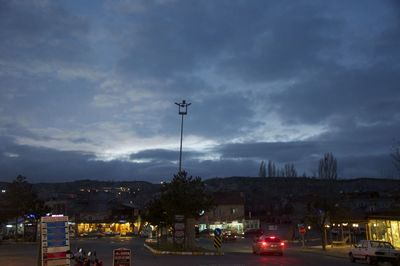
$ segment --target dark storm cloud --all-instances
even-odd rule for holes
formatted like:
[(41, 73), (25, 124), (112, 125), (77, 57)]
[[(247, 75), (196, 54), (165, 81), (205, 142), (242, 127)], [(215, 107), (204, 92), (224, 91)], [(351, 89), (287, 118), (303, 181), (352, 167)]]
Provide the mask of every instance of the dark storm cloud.
[(83, 57), (88, 52), (88, 47), (80, 40), (88, 31), (88, 24), (82, 18), (73, 15), (69, 13), (64, 9), (51, 2), (29, 1), (1, 1), (0, 6), (0, 38), (2, 41), (0, 44), (1, 49), (0, 58), (7, 59), (56, 61), (62, 59), (64, 62)]
[(251, 101), (246, 97), (245, 93), (237, 93), (223, 94), (215, 93), (212, 95), (203, 97), (201, 101), (193, 101), (193, 106), (190, 114), (190, 118), (187, 119), (188, 129), (190, 133), (195, 133), (204, 136), (213, 136), (214, 138), (221, 139), (237, 135), (243, 127), (256, 127), (257, 123), (250, 120), (249, 118), (254, 116), (254, 111), (252, 108)]
[[(142, 160), (159, 161), (164, 162), (173, 161), (177, 161), (179, 158), (179, 151), (168, 150), (164, 149), (155, 149), (151, 150), (144, 150), (130, 155), (130, 159), (133, 160)], [(197, 152), (183, 151), (183, 156), (187, 159), (198, 157), (204, 154)]]
[[(0, 180), (7, 181), (12, 181), (17, 175), (21, 174), (27, 176), (29, 182), (58, 182), (66, 180), (88, 179), (105, 180), (143, 180), (151, 182), (159, 182), (163, 180), (169, 180), (177, 171), (177, 164), (169, 162), (171, 160), (176, 160), (178, 153), (166, 150), (150, 150), (139, 152), (131, 156), (132, 159), (154, 159), (158, 162), (140, 163), (125, 162), (116, 160), (110, 161), (96, 161), (93, 154), (86, 154), (79, 152), (75, 152), (59, 151), (51, 149), (32, 147), (14, 144), (12, 140), (7, 138), (2, 138), (0, 149)], [(199, 153), (183, 152), (184, 159), (183, 168), (188, 171), (192, 175), (206, 178), (218, 176), (235, 175), (248, 175), (249, 171), (252, 173), (257, 165), (251, 160), (246, 161), (224, 160), (220, 162), (212, 161), (200, 161), (193, 159)], [(225, 169), (229, 169), (228, 173)]]
[(217, 67), (217, 72), (226, 75), (236, 78), (242, 78), (247, 81), (279, 79), (301, 74), (305, 71), (315, 70), (327, 63), (320, 57), (321, 53), (337, 48), (340, 43), (334, 36), (339, 35), (343, 27), (343, 22), (320, 13), (325, 9), (323, 5), (317, 4), (313, 6), (303, 2), (288, 1), (277, 3), (261, 1), (223, 1), (213, 2), (179, 1), (171, 4), (161, 5), (150, 5), (141, 13), (135, 13), (130, 23), (134, 30), (127, 35), (132, 41), (132, 45), (127, 51), (127, 56), (121, 60), (119, 69), (136, 75), (168, 78), (184, 73), (193, 73), (194, 69), (203, 67), (208, 64)]
[(223, 159), (218, 161), (212, 160), (196, 161), (192, 161), (186, 162), (183, 166), (184, 169), (188, 171), (191, 175), (195, 176), (199, 176), (203, 178), (223, 177), (234, 176), (248, 176), (253, 177), (258, 176), (259, 162), (255, 162), (254, 160), (235, 160)]
[(241, 77), (249, 82), (262, 81), (291, 78), (306, 74), (323, 66), (327, 63), (322, 59), (321, 54), (330, 50), (338, 46), (338, 40), (332, 37), (342, 28), (343, 24), (339, 21), (335, 19), (323, 17), (320, 9), (309, 5), (303, 5), (292, 2), (287, 5), (278, 5), (271, 9), (267, 9), (266, 13), (259, 17), (259, 23), (264, 26), (250, 39), (250, 43), (240, 49), (238, 53), (235, 51), (225, 60), (220, 63), (220, 71), (236, 78), (239, 72)]
[(114, 160), (112, 161), (97, 161), (94, 154), (78, 152), (63, 151), (19, 145), (14, 144), (10, 138), (1, 138), (0, 153), (0, 180), (7, 181), (11, 181), (19, 174), (26, 176), (30, 182), (58, 182), (66, 180), (87, 179), (110, 180), (144, 180), (152, 182), (157, 182), (163, 178), (171, 177), (176, 170), (176, 165), (169, 163), (162, 164), (146, 163), (139, 164)]
[(272, 143), (252, 143), (230, 144), (222, 145), (216, 149), (217, 152), (221, 153), (222, 158), (228, 159), (241, 158), (245, 159), (268, 160), (276, 161), (280, 162), (295, 161), (300, 159), (311, 154), (314, 154), (318, 152), (318, 143), (314, 142), (290, 142), (286, 143), (278, 142)]
[[(270, 160), (282, 163), (293, 162), (312, 159), (319, 159), (327, 152), (332, 152), (335, 156), (346, 157), (355, 153), (359, 155), (368, 154), (374, 151), (378, 147), (382, 147), (381, 143), (373, 144), (371, 145), (369, 141), (362, 142), (358, 141), (298, 141), (296, 142), (281, 142), (265, 143), (231, 144), (223, 145), (217, 149), (217, 152), (221, 152), (222, 158), (228, 159), (241, 158), (245, 159)], [(382, 150), (377, 150), (378, 153), (382, 153)]]
[[(325, 153), (330, 152), (337, 158), (339, 177), (343, 178), (367, 176), (370, 177), (376, 177), (380, 176), (391, 177), (395, 176), (394, 168), (391, 164), (389, 155), (391, 139), (382, 139), (380, 140), (376, 138), (370, 139), (374, 133), (364, 129), (364, 139), (360, 130), (359, 135), (355, 134), (354, 137), (358, 137), (351, 140), (344, 140), (336, 139), (333, 141), (309, 141), (262, 143), (250, 143), (222, 145), (215, 150), (221, 154), (221, 158), (228, 161), (240, 158), (244, 161), (248, 161), (252, 160), (259, 163), (263, 160), (266, 161), (270, 160), (276, 163), (281, 167), (286, 163), (293, 163), (300, 174), (313, 175), (317, 175), (318, 163)], [(346, 136), (350, 132), (342, 132)]]
[[(128, 52), (128, 56), (122, 60), (120, 66), (121, 70), (143, 76), (167, 77), (182, 72), (191, 72), (197, 65), (218, 55), (224, 49), (236, 43), (245, 41), (249, 30), (242, 26), (243, 19), (247, 21), (249, 17), (238, 14), (250, 6), (236, 1), (219, 1), (216, 8), (215, 3), (209, 2), (187, 1), (180, 1), (162, 5), (153, 5), (150, 1), (144, 12), (131, 15), (132, 21), (130, 25), (137, 30), (128, 35), (134, 41)], [(253, 7), (252, 11), (260, 14), (260, 10)]]
[[(99, 161), (98, 157), (110, 159), (95, 153), (103, 149), (122, 158), (120, 143), (130, 145), (149, 137), (159, 143), (164, 140), (179, 143), (180, 118), (173, 103), (185, 99), (192, 102), (184, 122), (184, 147), (190, 137), (192, 147), (184, 152), (184, 169), (202, 177), (241, 175), (257, 175), (260, 160), (273, 160), (281, 165), (287, 162), (295, 163), (299, 173), (315, 173), (318, 161), (325, 152), (333, 152), (338, 159), (341, 177), (390, 175), (389, 148), (400, 131), (400, 89), (400, 6), (398, 1), (276, 1), (107, 1), (98, 5), (79, 2), (25, 1), (0, 1), (0, 179), (12, 178), (21, 173), (40, 181), (88, 178), (101, 179), (140, 179), (154, 181), (170, 177), (177, 169), (178, 152), (155, 147), (130, 154), (131, 163), (121, 160)], [(134, 144), (129, 153), (139, 149)]]
[(363, 70), (354, 70), (334, 69), (322, 72), (315, 78), (293, 86), (284, 92), (272, 96), (272, 101), (275, 105), (282, 119), (288, 123), (317, 123), (324, 122), (332, 116), (351, 116), (367, 122), (385, 121), (392, 121), (399, 112), (396, 108), (396, 104), (400, 99), (400, 92), (397, 85), (400, 81), (397, 70), (377, 66)]

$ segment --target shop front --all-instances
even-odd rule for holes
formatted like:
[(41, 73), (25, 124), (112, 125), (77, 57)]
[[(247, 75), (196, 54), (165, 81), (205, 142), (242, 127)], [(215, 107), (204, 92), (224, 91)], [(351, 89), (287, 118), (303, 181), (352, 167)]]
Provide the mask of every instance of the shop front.
[(233, 221), (229, 222), (216, 222), (212, 224), (200, 224), (198, 225), (200, 230), (199, 229), (200, 232), (206, 229), (211, 229), (209, 230), (213, 231), (217, 228), (221, 229), (224, 231), (228, 231), (235, 234), (243, 234), (244, 230), (243, 229), (243, 222), (239, 221)]
[(368, 219), (368, 238), (372, 240), (376, 240), (387, 241), (397, 248), (400, 248), (400, 217), (399, 216), (395, 217), (372, 217)]
[(77, 224), (77, 228), (78, 236), (95, 236), (99, 237), (104, 236), (114, 236), (118, 235), (121, 236), (125, 236), (129, 235), (136, 234), (139, 224), (132, 223), (125, 221), (120, 221), (116, 222), (110, 222), (106, 223), (102, 222), (83, 222)]

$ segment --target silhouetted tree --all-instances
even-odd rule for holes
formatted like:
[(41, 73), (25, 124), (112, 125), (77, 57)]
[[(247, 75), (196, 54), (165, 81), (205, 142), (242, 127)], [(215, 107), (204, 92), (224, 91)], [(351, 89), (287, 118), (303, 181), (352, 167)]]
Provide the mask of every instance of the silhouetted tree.
[(334, 157), (332, 153), (326, 153), (323, 158), (319, 161), (319, 169), (318, 167), (319, 178), (326, 179), (337, 179), (337, 161), (335, 157)]
[(268, 177), (276, 177), (276, 169), (275, 165), (273, 161), (269, 160), (268, 163)]
[(266, 177), (266, 166), (264, 161), (261, 161), (260, 166), (259, 173), (259, 177), (264, 177), (262, 178)]
[[(9, 185), (4, 196), (3, 209), (4, 214), (7, 219), (15, 218), (16, 227), (18, 223), (18, 218), (23, 218), (27, 214), (33, 214), (38, 220), (48, 209), (44, 204), (44, 202), (39, 200), (36, 193), (35, 193), (31, 184), (27, 182), (26, 177), (18, 175), (14, 181)], [(15, 230), (15, 239), (17, 239), (17, 230)]]
[(277, 172), (278, 173), (277, 176), (280, 177), (285, 177), (285, 173), (284, 168), (279, 168)]
[(175, 215), (184, 215), (186, 220), (185, 231), (185, 247), (189, 248), (194, 245), (195, 231), (194, 219), (198, 218), (202, 211), (208, 211), (212, 206), (212, 196), (205, 192), (205, 187), (200, 177), (189, 177), (185, 171), (182, 171), (173, 177), (172, 181), (163, 185), (161, 188), (161, 193), (159, 199), (152, 202), (148, 211), (153, 223), (158, 224), (163, 223), (170, 226), (173, 224)]
[(321, 238), (322, 250), (326, 250), (327, 241), (326, 226), (330, 222), (331, 211), (335, 207), (332, 201), (325, 197), (319, 198), (321, 197), (315, 197), (312, 201), (307, 204), (307, 208), (306, 221), (314, 227), (318, 228), (319, 232), (320, 232)]
[(297, 172), (295, 168), (293, 163), (288, 163), (284, 165), (284, 173), (285, 171), (284, 176), (287, 177), (297, 177)]

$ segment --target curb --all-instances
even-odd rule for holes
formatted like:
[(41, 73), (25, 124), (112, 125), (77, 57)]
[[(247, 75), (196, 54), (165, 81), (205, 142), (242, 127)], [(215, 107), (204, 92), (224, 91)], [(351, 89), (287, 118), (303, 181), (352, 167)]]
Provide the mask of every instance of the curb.
[(222, 256), (225, 254), (222, 252), (188, 252), (162, 251), (157, 250), (144, 243), (144, 246), (148, 249), (154, 254), (161, 255), (185, 255), (198, 256), (202, 255), (213, 256)]
[(332, 257), (344, 259), (347, 259), (347, 253), (341, 253), (339, 254), (335, 253), (331, 253), (328, 251), (319, 251), (311, 249), (305, 248), (303, 249), (299, 249), (300, 251), (307, 252), (320, 255)]

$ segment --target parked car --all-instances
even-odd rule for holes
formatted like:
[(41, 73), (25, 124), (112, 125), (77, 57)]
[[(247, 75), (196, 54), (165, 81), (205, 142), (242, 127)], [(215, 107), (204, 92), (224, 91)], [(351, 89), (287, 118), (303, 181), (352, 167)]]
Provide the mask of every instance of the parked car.
[(214, 235), (214, 234), (213, 230), (209, 229), (205, 229), (199, 232), (199, 234), (200, 237), (210, 237)]
[(244, 236), (247, 237), (258, 237), (263, 235), (264, 233), (265, 232), (261, 229), (260, 228), (256, 229), (249, 229), (244, 232)]
[(361, 240), (359, 243), (354, 245), (351, 249), (349, 253), (349, 258), (351, 262), (355, 262), (357, 260), (365, 260), (369, 264), (374, 264), (380, 262), (389, 262), (393, 265), (399, 265), (400, 259), (400, 251), (395, 249), (391, 243), (385, 241), (365, 240)]
[(234, 241), (236, 240), (238, 236), (234, 232), (228, 231), (223, 231), (222, 236), (222, 241), (227, 242)]
[(253, 254), (268, 254), (266, 253), (273, 254), (277, 254), (281, 256), (283, 255), (285, 244), (281, 239), (275, 236), (270, 236), (262, 235), (262, 236), (255, 238), (252, 245)]

